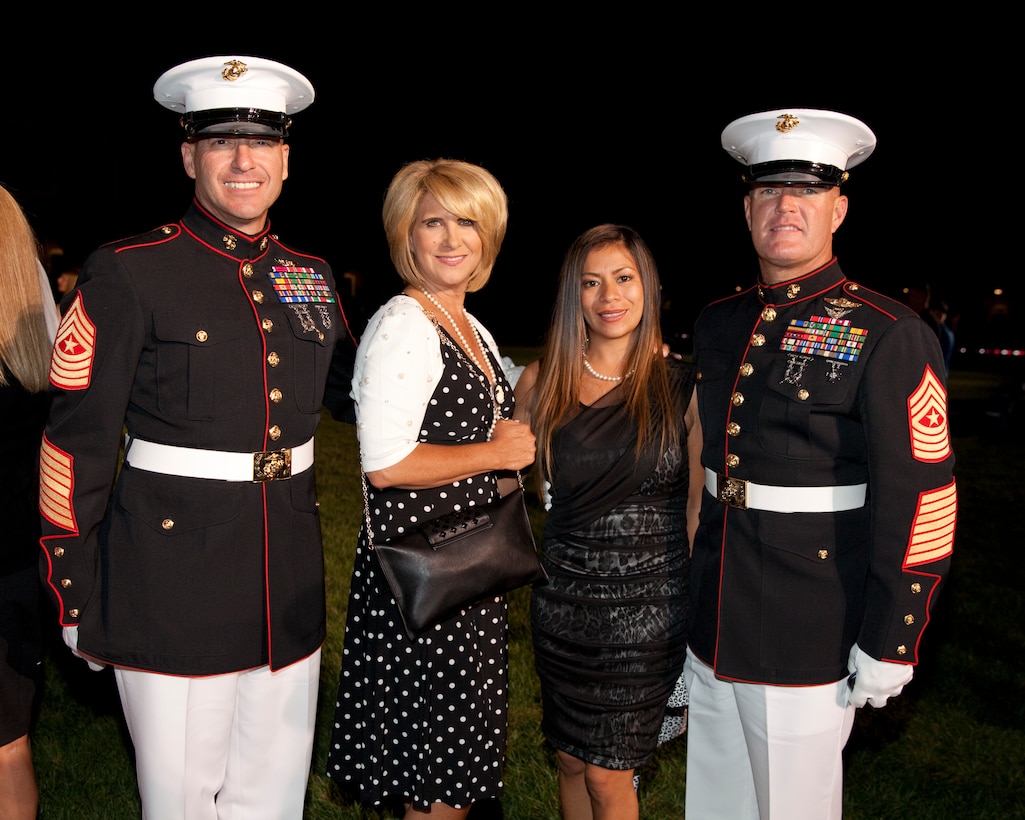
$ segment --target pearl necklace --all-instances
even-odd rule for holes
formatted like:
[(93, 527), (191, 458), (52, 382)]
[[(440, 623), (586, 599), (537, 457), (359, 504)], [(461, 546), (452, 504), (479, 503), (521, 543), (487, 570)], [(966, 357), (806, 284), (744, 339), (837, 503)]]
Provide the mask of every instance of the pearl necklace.
[[(596, 371), (589, 362), (585, 354), (582, 354), (583, 362), (586, 369), (592, 376), (598, 379), (611, 382), (617, 382), (622, 381), (625, 377), (621, 375), (619, 376), (610, 376), (602, 374)], [(633, 369), (625, 376), (628, 377), (633, 375)]]
[(497, 381), (496, 375), (486, 351), (481, 337), (476, 327), (463, 307), (463, 314), (485, 359), (486, 369), (481, 365), (464, 335), (447, 309), (430, 293), (425, 289), (420, 289), (426, 298), (443, 314), (455, 331), (463, 350), (481, 373), (486, 373), (489, 380), (488, 391), (492, 395), (496, 410), (500, 412), (499, 407), (504, 401), (504, 391)]

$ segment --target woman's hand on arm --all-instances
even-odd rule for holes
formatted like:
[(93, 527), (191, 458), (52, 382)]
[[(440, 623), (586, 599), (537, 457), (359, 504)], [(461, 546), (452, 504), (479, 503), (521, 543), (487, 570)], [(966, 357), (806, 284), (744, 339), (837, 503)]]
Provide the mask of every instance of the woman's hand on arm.
[(698, 524), (704, 486), (704, 470), (701, 460), (701, 454), (703, 442), (701, 426), (697, 403), (697, 391), (695, 390), (692, 394), (685, 416), (690, 481), (687, 499), (687, 529), (689, 542), (692, 550)]

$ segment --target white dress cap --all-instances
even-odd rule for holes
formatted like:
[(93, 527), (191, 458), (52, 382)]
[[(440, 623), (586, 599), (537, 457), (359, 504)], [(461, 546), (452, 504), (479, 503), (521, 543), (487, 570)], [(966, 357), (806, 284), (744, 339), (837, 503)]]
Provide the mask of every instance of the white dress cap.
[(872, 153), (877, 139), (866, 124), (856, 118), (834, 111), (811, 109), (778, 109), (749, 115), (733, 121), (722, 131), (721, 146), (736, 160), (748, 167), (743, 179), (749, 182), (823, 181), (838, 185), (847, 179), (849, 169), (863, 161)]
[(168, 69), (156, 82), (153, 90), (155, 99), (163, 106), (184, 115), (182, 121), (189, 136), (219, 133), (264, 135), (270, 133), (286, 137), (289, 116), (308, 107), (314, 101), (315, 91), (309, 80), (299, 72), (279, 62), (257, 57), (241, 56), (214, 56), (193, 60)]

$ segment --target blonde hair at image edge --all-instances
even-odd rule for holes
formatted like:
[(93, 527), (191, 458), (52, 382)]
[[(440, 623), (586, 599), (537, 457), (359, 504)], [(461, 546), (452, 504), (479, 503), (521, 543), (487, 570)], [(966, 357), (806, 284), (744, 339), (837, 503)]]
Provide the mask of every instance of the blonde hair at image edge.
[(20, 206), (6, 188), (0, 185), (0, 302), (5, 319), (0, 326), (0, 386), (9, 384), (8, 373), (12, 375), (31, 393), (41, 392), (47, 388), (52, 345), (48, 335), (45, 311), (56, 311), (52, 293), (43, 291), (39, 268), (38, 246), (33, 232)]

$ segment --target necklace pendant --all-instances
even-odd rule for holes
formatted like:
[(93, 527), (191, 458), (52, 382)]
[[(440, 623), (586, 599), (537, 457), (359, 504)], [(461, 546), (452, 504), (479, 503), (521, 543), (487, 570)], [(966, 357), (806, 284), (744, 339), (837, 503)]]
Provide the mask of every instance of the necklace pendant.
[(494, 397), (496, 405), (500, 405), (504, 404), (505, 398), (504, 390), (501, 384), (496, 384), (494, 390)]

